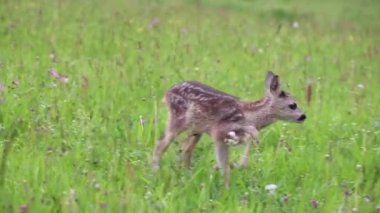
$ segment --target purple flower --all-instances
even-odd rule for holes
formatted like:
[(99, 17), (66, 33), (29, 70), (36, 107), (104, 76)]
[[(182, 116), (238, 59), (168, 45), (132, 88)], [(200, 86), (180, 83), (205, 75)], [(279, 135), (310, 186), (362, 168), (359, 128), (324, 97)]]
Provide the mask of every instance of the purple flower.
[(156, 17), (155, 17), (150, 21), (150, 25), (149, 25), (151, 29), (156, 28), (160, 25), (160, 20)]
[(56, 69), (52, 68), (51, 69), (50, 68), (48, 72), (49, 74), (49, 75), (55, 78), (59, 78), (60, 76)]
[(57, 70), (53, 68), (51, 68), (48, 72), (50, 76), (57, 79), (61, 82), (64, 83), (68, 83), (69, 81), (69, 80), (68, 76), (60, 74), (59, 74)]
[(107, 203), (104, 203), (104, 202), (100, 204), (100, 208), (104, 209), (107, 208), (108, 208), (108, 207)]
[(24, 204), (20, 205), (20, 211), (23, 212), (27, 212), (29, 207), (28, 206), (27, 204)]
[(60, 81), (64, 83), (68, 83), (69, 82), (69, 78), (67, 76), (61, 75), (60, 74), (59, 79)]
[(288, 203), (289, 199), (288, 195), (285, 194), (281, 199), (283, 203), (284, 202), (286, 205)]
[(320, 203), (316, 200), (314, 198), (311, 202), (312, 207), (314, 208), (318, 208), (319, 204)]
[(1, 92), (5, 91), (6, 87), (4, 84), (0, 83), (0, 92)]

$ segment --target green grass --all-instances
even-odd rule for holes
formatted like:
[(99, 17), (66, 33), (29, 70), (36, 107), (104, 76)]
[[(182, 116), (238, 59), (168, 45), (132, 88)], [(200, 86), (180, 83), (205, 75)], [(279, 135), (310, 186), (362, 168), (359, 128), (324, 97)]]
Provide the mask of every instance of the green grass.
[[(350, 212), (355, 208), (360, 212), (376, 212), (376, 206), (380, 205), (380, 95), (380, 14), (379, 1), (265, 1), (261, 0), (251, 1), (120, 1), (80, 1), (67, 0), (47, 1), (39, 0), (25, 1), (19, 0), (0, 2), (0, 83), (5, 86), (0, 93), (0, 212), (20, 212), (27, 206), (29, 212), (309, 212)], [(272, 70), (280, 75), (285, 88), (299, 100), (299, 105), (307, 113), (308, 119), (303, 125), (276, 123), (261, 132), (261, 145), (253, 152), (248, 170), (232, 170), (231, 190), (224, 189), (222, 176), (213, 169), (214, 161), (213, 145), (209, 137), (204, 137), (196, 149), (192, 171), (182, 169), (178, 164), (180, 143), (174, 143), (163, 156), (161, 172), (151, 173), (150, 158), (155, 141), (165, 128), (166, 110), (160, 101), (164, 93), (171, 85), (183, 80), (195, 79), (245, 99), (258, 99), (264, 92), (263, 80), (267, 70)], [(68, 83), (61, 82), (47, 74), (51, 67), (69, 78)], [(305, 101), (306, 86), (309, 82), (312, 86), (312, 99), (309, 106)], [(265, 186), (272, 183), (279, 187), (273, 195), (265, 191)], [(236, 147), (230, 151), (235, 161), (243, 147)], [(312, 206), (312, 200), (319, 202), (317, 209)], [(299, 23), (299, 28), (293, 28), (294, 21)], [(288, 195), (288, 203), (281, 200)]]

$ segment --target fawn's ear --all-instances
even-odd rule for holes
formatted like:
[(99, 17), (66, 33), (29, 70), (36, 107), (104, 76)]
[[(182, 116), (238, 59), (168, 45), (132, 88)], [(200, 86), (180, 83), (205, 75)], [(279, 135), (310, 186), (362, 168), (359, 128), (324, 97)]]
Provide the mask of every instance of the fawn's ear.
[(281, 91), (280, 86), (279, 76), (274, 74), (272, 71), (268, 71), (266, 78), (266, 90), (271, 93), (273, 94), (277, 94)]

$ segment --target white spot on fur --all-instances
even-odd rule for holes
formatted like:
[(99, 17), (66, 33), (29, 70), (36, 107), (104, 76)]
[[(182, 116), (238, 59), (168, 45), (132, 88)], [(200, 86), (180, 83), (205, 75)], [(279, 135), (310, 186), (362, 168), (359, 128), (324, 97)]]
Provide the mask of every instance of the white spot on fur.
[(232, 131), (228, 132), (228, 135), (233, 139), (237, 140), (238, 138), (235, 132), (236, 131)]
[(226, 138), (225, 141), (228, 145), (236, 145), (240, 143), (240, 138), (237, 136), (235, 131), (231, 131), (226, 134), (231, 138)]

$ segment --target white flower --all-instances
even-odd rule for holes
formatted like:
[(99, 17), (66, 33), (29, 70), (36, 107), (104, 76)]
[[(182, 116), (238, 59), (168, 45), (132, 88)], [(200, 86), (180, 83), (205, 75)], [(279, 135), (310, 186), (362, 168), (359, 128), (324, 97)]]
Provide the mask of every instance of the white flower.
[(295, 20), (292, 24), (292, 27), (296, 29), (299, 28), (299, 23), (296, 21)]
[(364, 89), (365, 86), (362, 84), (357, 84), (357, 88), (360, 89)]
[(274, 193), (277, 188), (277, 185), (273, 184), (269, 184), (265, 186), (265, 190), (266, 190), (270, 193)]

